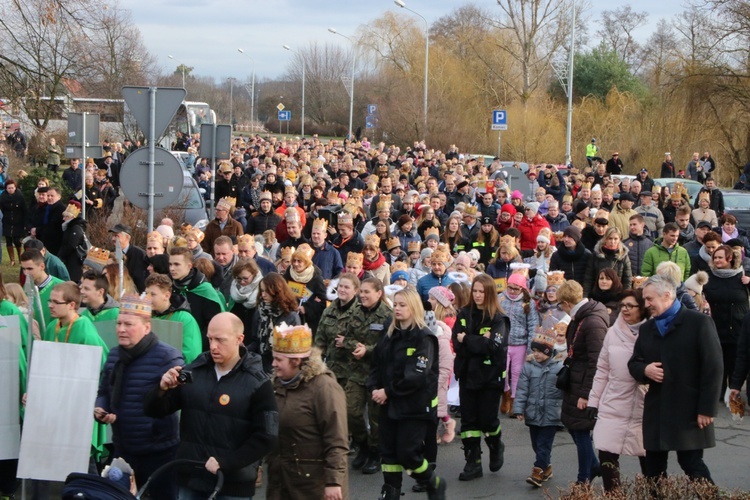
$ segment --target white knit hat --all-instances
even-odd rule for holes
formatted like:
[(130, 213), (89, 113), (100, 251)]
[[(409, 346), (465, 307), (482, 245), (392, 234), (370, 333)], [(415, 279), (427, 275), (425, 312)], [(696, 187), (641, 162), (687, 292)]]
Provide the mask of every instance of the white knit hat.
[(697, 294), (702, 294), (703, 286), (707, 283), (708, 279), (708, 274), (704, 271), (700, 271), (695, 274), (689, 277), (684, 283), (686, 288), (692, 291)]

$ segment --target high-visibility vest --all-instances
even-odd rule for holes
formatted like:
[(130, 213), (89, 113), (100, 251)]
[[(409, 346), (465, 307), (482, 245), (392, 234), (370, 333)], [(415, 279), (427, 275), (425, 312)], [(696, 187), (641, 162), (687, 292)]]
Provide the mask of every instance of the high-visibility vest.
[(589, 157), (594, 157), (598, 155), (598, 148), (594, 143), (587, 145), (586, 152), (586, 156)]

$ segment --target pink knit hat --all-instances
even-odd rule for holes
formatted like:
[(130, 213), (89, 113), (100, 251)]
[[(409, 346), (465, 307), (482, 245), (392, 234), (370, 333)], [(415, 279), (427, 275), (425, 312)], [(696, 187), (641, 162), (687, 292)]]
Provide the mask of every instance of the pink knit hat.
[(455, 298), (454, 294), (447, 288), (442, 286), (438, 286), (433, 288), (429, 290), (428, 294), (436, 300), (440, 304), (444, 307), (448, 307), (452, 305), (453, 301)]
[(469, 253), (462, 252), (457, 256), (455, 260), (455, 264), (461, 264), (468, 268), (471, 264), (471, 257), (467, 254)]
[(515, 285), (527, 290), (527, 283), (526, 279), (524, 275), (520, 273), (512, 273), (508, 281), (508, 285)]
[(511, 199), (523, 199), (523, 197), (522, 193), (518, 190), (514, 190), (511, 195)]

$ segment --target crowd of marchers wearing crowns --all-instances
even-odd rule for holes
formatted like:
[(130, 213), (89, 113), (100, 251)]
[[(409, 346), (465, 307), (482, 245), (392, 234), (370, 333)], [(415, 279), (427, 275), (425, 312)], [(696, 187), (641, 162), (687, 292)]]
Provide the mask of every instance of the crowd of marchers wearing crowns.
[[(604, 163), (594, 140), (587, 150), (588, 167), (533, 165), (511, 186), (504, 165), (461, 154), (454, 145), (442, 153), (417, 142), (403, 149), (381, 143), (252, 137), (233, 140), (231, 159), (214, 165), (197, 155), (199, 139), (183, 137), (175, 148), (187, 151), (185, 164), (209, 199), (215, 170), (215, 217), (204, 227), (181, 226), (166, 218), (148, 236), (145, 250), (132, 243), (132, 227), (112, 223), (110, 248), (88, 248), (80, 202), (92, 210), (111, 210), (119, 193), (119, 168), (132, 145), (107, 145), (106, 157), (81, 167), (76, 159), (62, 174), (75, 196), (63, 203), (60, 189), (41, 180), (29, 207), (5, 168), (0, 205), (9, 258), (39, 290), (40, 301), (27, 325), (28, 300), (21, 289), (0, 283), (0, 314), (18, 314), (37, 339), (103, 346), (102, 379), (95, 414), (98, 430), (115, 423), (113, 445), (100, 432), (92, 443), (92, 461), (100, 464), (109, 456), (127, 459), (139, 487), (161, 465), (178, 457), (206, 461), (205, 478), (179, 473), (175, 484), (158, 484), (159, 499), (204, 492), (218, 468), (225, 472), (225, 494), (248, 499), (267, 474), (267, 498), (348, 498), (348, 470), (383, 474), (382, 500), (399, 499), (405, 470), (416, 481), (408, 487), (445, 499), (446, 481), (439, 475), (438, 450), (459, 435), (467, 462), (458, 479), (466, 482), (484, 476), (482, 437), (491, 473), (503, 467), (502, 415), (526, 422), (535, 456), (527, 482), (536, 488), (552, 478), (552, 446), (557, 429), (564, 425), (574, 439), (579, 461), (577, 483), (588, 483), (600, 476), (607, 492), (620, 487), (619, 456), (639, 457), (642, 474), (655, 480), (666, 474), (668, 451), (676, 451), (682, 468), (691, 479), (712, 481), (702, 450), (715, 445), (713, 423), (720, 401), (728, 401), (737, 415), (745, 409), (739, 392), (750, 373), (749, 238), (733, 216), (725, 213), (722, 195), (710, 173), (717, 167), (710, 154), (695, 154), (684, 170), (676, 169), (669, 153), (657, 171), (676, 180), (671, 189), (655, 185), (648, 167), (629, 178), (617, 153)], [(167, 347), (151, 332), (151, 319), (182, 323), (182, 346)], [(107, 346), (95, 325), (113, 319), (136, 340)], [(196, 410), (194, 402), (224, 382), (242, 385), (242, 391)], [(12, 467), (4, 467), (0, 494), (12, 494), (16, 485)], [(679, 177), (689, 177), (704, 184), (692, 203)], [(226, 427), (226, 435), (209, 434), (200, 424), (207, 415)], [(47, 168), (58, 171), (61, 150), (51, 141)], [(234, 397), (252, 398), (245, 416), (233, 412)], [(142, 431), (161, 421), (159, 440), (146, 439)], [(115, 261), (116, 242), (124, 254), (124, 273)], [(195, 382), (187, 385), (178, 376), (189, 369)], [(79, 167), (89, 170), (83, 191)]]

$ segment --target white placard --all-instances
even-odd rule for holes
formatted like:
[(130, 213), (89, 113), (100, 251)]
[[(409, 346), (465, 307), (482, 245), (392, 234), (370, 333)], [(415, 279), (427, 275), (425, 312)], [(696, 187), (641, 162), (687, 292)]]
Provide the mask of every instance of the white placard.
[(71, 472), (87, 473), (88, 469), (94, 421), (93, 412), (98, 385), (102, 354), (102, 347), (94, 346), (36, 341), (31, 362), (26, 409), (20, 451), (17, 477), (21, 478), (56, 481), (64, 481)]
[(18, 458), (20, 442), (19, 392), (20, 388), (19, 359), (21, 344), (19, 318), (15, 316), (0, 317), (0, 460), (14, 459)]

